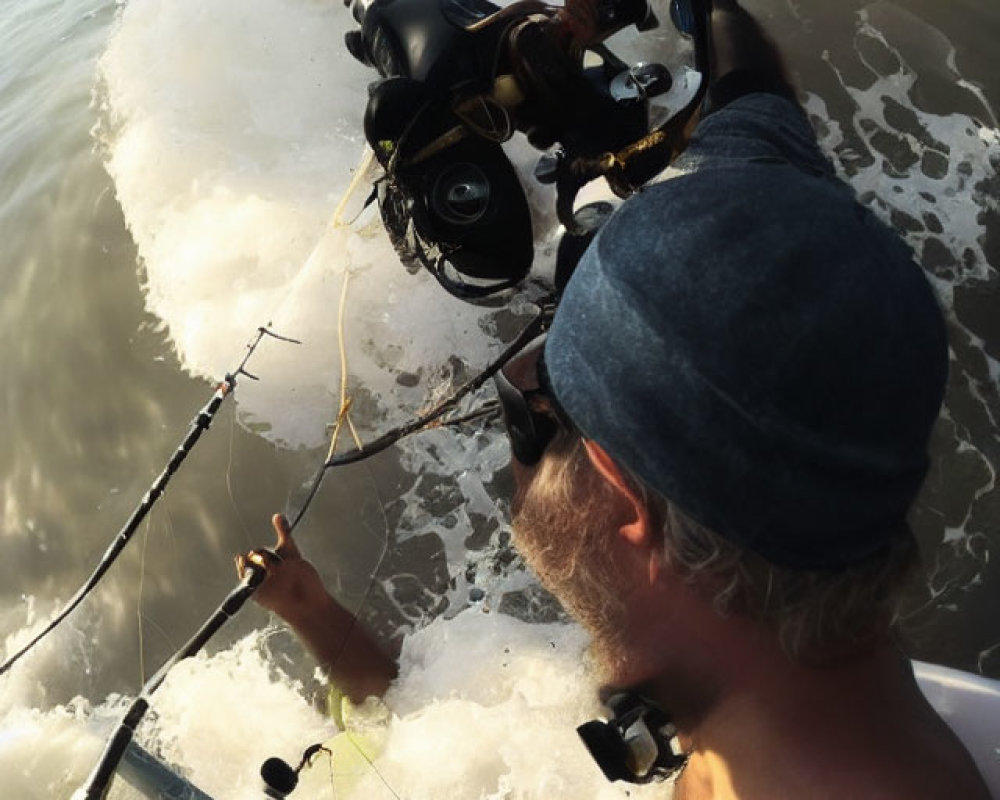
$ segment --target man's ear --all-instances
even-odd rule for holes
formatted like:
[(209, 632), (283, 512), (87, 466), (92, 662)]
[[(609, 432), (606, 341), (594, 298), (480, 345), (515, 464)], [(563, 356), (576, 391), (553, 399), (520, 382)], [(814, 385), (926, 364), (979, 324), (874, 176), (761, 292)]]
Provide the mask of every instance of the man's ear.
[(599, 444), (591, 440), (584, 440), (584, 445), (591, 462), (604, 479), (619, 493), (631, 509), (630, 521), (620, 527), (619, 531), (626, 540), (634, 545), (648, 545), (658, 540), (651, 515), (642, 496), (625, 477), (621, 470)]

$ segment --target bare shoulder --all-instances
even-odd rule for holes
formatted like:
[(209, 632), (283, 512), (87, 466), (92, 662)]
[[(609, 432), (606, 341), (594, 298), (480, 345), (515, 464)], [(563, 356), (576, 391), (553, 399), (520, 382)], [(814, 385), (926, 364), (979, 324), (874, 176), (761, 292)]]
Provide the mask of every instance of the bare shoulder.
[[(823, 792), (806, 793), (800, 796), (840, 798), (849, 797), (861, 800), (990, 800), (990, 794), (973, 759), (959, 739), (930, 705), (911, 679), (897, 688), (898, 694), (889, 689), (882, 705), (869, 697), (864, 711), (845, 717), (836, 737), (819, 736), (817, 740), (826, 744), (826, 750), (812, 751), (816, 759), (803, 761), (804, 767), (813, 769), (812, 783), (825, 788)], [(772, 797), (792, 796), (772, 793)]]
[[(990, 794), (972, 758), (958, 739), (938, 716), (932, 715), (919, 720), (910, 719), (907, 724), (886, 725), (866, 734), (859, 735), (857, 744), (848, 744), (841, 753), (833, 753), (820, 770), (804, 781), (822, 791), (808, 791), (799, 797), (843, 798), (847, 797), (865, 800), (990, 800)], [(794, 797), (794, 794), (771, 793), (770, 797)]]
[(842, 800), (956, 800), (990, 800), (990, 795), (971, 757), (943, 721), (935, 715), (918, 721), (911, 719), (908, 725), (878, 724), (833, 741), (821, 733), (813, 741), (805, 730), (799, 742), (784, 741), (780, 748), (751, 748), (756, 758), (728, 761), (717, 754), (703, 755), (683, 773), (674, 790), (672, 800)]
[(909, 726), (890, 744), (886, 746), (884, 756), (871, 758), (872, 779), (885, 788), (885, 794), (872, 794), (872, 798), (913, 798), (917, 800), (949, 800), (953, 798), (965, 798), (969, 800), (990, 800), (991, 795), (972, 758), (960, 741), (940, 717), (932, 713), (927, 719)]

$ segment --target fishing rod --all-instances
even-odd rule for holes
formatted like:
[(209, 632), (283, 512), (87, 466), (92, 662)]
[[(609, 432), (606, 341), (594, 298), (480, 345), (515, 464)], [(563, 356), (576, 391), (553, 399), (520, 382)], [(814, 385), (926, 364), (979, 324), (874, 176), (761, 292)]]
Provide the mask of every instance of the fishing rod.
[[(162, 683), (170, 669), (179, 662), (196, 654), (225, 623), (238, 612), (266, 578), (266, 560), (259, 551), (251, 551), (243, 563), (244, 568), (240, 581), (218, 608), (187, 643), (171, 657), (143, 687), (140, 693), (130, 705), (105, 747), (100, 760), (91, 773), (86, 784), (73, 795), (73, 800), (104, 800), (113, 777), (133, 738), (136, 729), (150, 707), (150, 697)], [(528, 343), (545, 330), (552, 318), (552, 306), (543, 304), (542, 309), (501, 354), (476, 376), (462, 385), (445, 400), (410, 422), (389, 431), (366, 445), (339, 456), (330, 456), (325, 459), (313, 480), (307, 497), (290, 527), (294, 527), (302, 518), (316, 494), (327, 471), (335, 467), (357, 462), (376, 455), (408, 435), (437, 427), (463, 424), (495, 414), (498, 410), (497, 403), (487, 403), (479, 409), (452, 419), (441, 419), (467, 396), (479, 388)]]
[(554, 303), (550, 299), (540, 303), (540, 311), (494, 361), (490, 363), (474, 377), (458, 388), (453, 394), (433, 408), (409, 422), (389, 431), (370, 442), (340, 455), (330, 454), (319, 467), (309, 485), (309, 490), (302, 505), (289, 525), (289, 531), (293, 530), (302, 518), (316, 495), (327, 472), (332, 468), (358, 462), (380, 453), (409, 435), (433, 427), (457, 425), (497, 413), (499, 409), (498, 404), (487, 404), (473, 412), (458, 418), (442, 421), (442, 417), (455, 408), (461, 400), (484, 385), (501, 367), (548, 327), (554, 312)]
[(267, 576), (263, 564), (249, 560), (242, 579), (196, 633), (146, 683), (138, 696), (130, 705), (115, 731), (108, 741), (99, 761), (91, 773), (86, 784), (73, 795), (73, 800), (104, 800), (111, 780), (133, 737), (136, 729), (150, 707), (150, 697), (163, 682), (171, 668), (181, 661), (195, 655), (224, 624), (239, 611)]
[(247, 351), (237, 367), (220, 382), (209, 400), (192, 421), (187, 435), (171, 456), (166, 465), (110, 544), (93, 572), (62, 610), (50, 621), (46, 627), (0, 666), (0, 676), (6, 673), (10, 668), (65, 620), (68, 616), (96, 586), (125, 548), (144, 519), (165, 490), (168, 483), (205, 431), (209, 428), (224, 400), (235, 391), (238, 376), (242, 376), (252, 380), (259, 379), (246, 370), (246, 365), (263, 339), (269, 337), (285, 342), (299, 344), (297, 340), (282, 336), (271, 331), (269, 324), (258, 328), (256, 335), (246, 347)]

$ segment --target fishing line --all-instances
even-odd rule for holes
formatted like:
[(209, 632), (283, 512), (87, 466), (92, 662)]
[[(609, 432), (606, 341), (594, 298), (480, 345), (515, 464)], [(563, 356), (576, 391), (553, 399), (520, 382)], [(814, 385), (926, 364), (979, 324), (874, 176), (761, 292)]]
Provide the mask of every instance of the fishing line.
[(327, 761), (328, 765), (331, 790), (333, 800), (337, 800), (338, 794), (335, 779), (333, 760), (332, 754), (328, 751), (326, 751), (328, 755)]
[(134, 735), (136, 729), (150, 707), (150, 698), (163, 682), (171, 669), (179, 662), (196, 654), (221, 626), (239, 611), (266, 576), (264, 565), (249, 561), (241, 581), (226, 597), (213, 614), (180, 650), (175, 653), (146, 683), (137, 697), (131, 703), (114, 733), (108, 741), (100, 759), (85, 784), (74, 796), (74, 800), (101, 800), (105, 797), (111, 780)]
[(139, 583), (138, 581), (137, 598), (138, 646), (140, 681), (140, 687), (144, 684), (146, 679), (145, 674), (143, 623), (143, 610), (142, 605), (144, 584), (146, 553), (151, 523), (148, 519), (144, 528), (140, 558)]
[(340, 300), (338, 307), (338, 345), (341, 366), (340, 383), (340, 407), (331, 442), (328, 458), (332, 456), (336, 449), (337, 438), (341, 424), (345, 419), (355, 441), (356, 447), (360, 448), (362, 444), (349, 415), (350, 401), (347, 394), (348, 371), (347, 364), (345, 330), (345, 310), (350, 271), (345, 268), (343, 278)]
[(401, 800), (400, 796), (383, 775), (374, 762), (357, 742), (351, 732), (345, 730), (345, 734), (349, 742), (360, 755), (380, 780), (397, 800)]
[(235, 408), (233, 408), (230, 417), (230, 432), (228, 454), (225, 476), (225, 480), (228, 498), (235, 514), (240, 523), (249, 546), (252, 546), (252, 538), (249, 526), (243, 516), (235, 497), (232, 485), (232, 469), (234, 461), (234, 452), (235, 438), (237, 423)]
[(163, 627), (153, 618), (144, 614), (143, 621), (146, 626), (152, 628), (155, 632), (159, 634), (162, 639), (171, 652), (175, 652), (178, 648), (175, 642)]
[(482, 387), (504, 364), (523, 349), (525, 345), (544, 331), (551, 321), (553, 308), (549, 303), (543, 303), (540, 311), (494, 361), (470, 380), (463, 384), (443, 401), (411, 421), (395, 428), (360, 447), (337, 456), (331, 452), (317, 470), (309, 485), (309, 489), (301, 507), (289, 524), (290, 531), (294, 530), (312, 503), (328, 471), (333, 468), (362, 461), (387, 449), (405, 437), (426, 429), (463, 424), (485, 417), (496, 415), (499, 411), (498, 403), (488, 402), (478, 409), (453, 419), (445, 418), (465, 397)]
[[(180, 562), (177, 540), (178, 538), (175, 529), (171, 512), (169, 506), (165, 506), (162, 510), (164, 518), (164, 527), (166, 535), (170, 548), (171, 566), (175, 567)], [(175, 649), (171, 641), (171, 646)]]
[(349, 185), (333, 214), (332, 223), (334, 227), (352, 225), (374, 199), (374, 194), (366, 201), (362, 209), (353, 217), (345, 222), (343, 218), (343, 214), (350, 199), (357, 190), (363, 179), (367, 178), (375, 163), (375, 153), (366, 142), (363, 150), (361, 160)]
[(10, 657), (0, 667), (0, 675), (5, 674), (11, 667), (66, 619), (69, 615), (97, 585), (127, 545), (143, 520), (164, 491), (170, 479), (179, 468), (204, 431), (208, 429), (223, 401), (234, 391), (238, 376), (244, 376), (252, 380), (259, 379), (246, 370), (246, 365), (263, 339), (269, 337), (286, 342), (299, 344), (297, 340), (278, 335), (267, 326), (259, 327), (256, 337), (246, 346), (247, 351), (240, 363), (233, 372), (227, 374), (207, 403), (192, 421), (187, 435), (170, 458), (165, 468), (153, 483), (128, 520), (107, 548), (98, 565), (65, 607), (46, 625), (44, 629)]

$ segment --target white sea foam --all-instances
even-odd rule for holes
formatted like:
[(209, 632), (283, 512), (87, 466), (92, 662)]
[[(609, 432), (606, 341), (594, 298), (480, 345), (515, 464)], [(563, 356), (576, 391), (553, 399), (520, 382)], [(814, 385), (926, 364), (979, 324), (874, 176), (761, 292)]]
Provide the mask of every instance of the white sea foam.
[[(870, 83), (858, 87), (836, 67), (834, 60), (827, 58), (841, 85), (855, 103), (854, 113), (848, 124), (864, 145), (865, 153), (848, 149), (843, 123), (832, 121), (824, 100), (812, 94), (806, 106), (819, 123), (821, 143), (864, 202), (900, 231), (923, 261), (932, 261), (932, 280), (949, 308), (955, 284), (982, 281), (996, 273), (983, 250), (984, 214), (1000, 212), (996, 195), (989, 190), (1000, 166), (1000, 134), (994, 113), (979, 90), (961, 77), (954, 66), (955, 50), (935, 28), (889, 2), (877, 2), (860, 12), (855, 44), (856, 52), (869, 73)], [(920, 107), (916, 85), (924, 69), (944, 73), (953, 86), (956, 107), (964, 93), (978, 108), (978, 114), (929, 112)], [(907, 49), (895, 42), (910, 39), (929, 44), (939, 62), (913, 66), (907, 59)], [(891, 56), (892, 69), (870, 62), (865, 45), (874, 44)], [(929, 246), (942, 254), (936, 258), (928, 252)]]
[[(450, 297), (427, 275), (409, 276), (401, 266), (372, 209), (353, 225), (330, 225), (364, 151), (361, 124), (366, 84), (376, 76), (349, 57), (341, 40), (352, 19), (339, 4), (291, 0), (224, 0), (207, 5), (196, 0), (149, 0), (126, 5), (99, 66), (108, 168), (142, 261), (148, 309), (163, 322), (186, 370), (216, 379), (233, 367), (256, 327), (272, 321), (276, 332), (303, 340), (301, 347), (268, 342), (248, 367), (262, 378), (259, 384), (244, 382), (237, 396), (242, 419), (274, 441), (291, 446), (322, 444), (339, 405), (338, 307), (344, 280), (349, 277), (344, 320), (350, 391), (362, 386), (368, 402), (354, 417), (362, 429), (381, 428), (408, 415), (426, 399), (428, 388), (451, 374), (453, 356), (472, 366), (483, 364), (497, 348), (488, 313)], [(403, 372), (423, 377), (419, 388), (407, 388), (395, 379)]]
[[(471, 608), (449, 621), (437, 620), (407, 640), (401, 659), (401, 676), (386, 699), (388, 714), (374, 723), (364, 717), (351, 728), (359, 741), (381, 743), (372, 753), (373, 765), (352, 760), (337, 747), (333, 769), (323, 756), (304, 774), (295, 797), (438, 799), (442, 797), (474, 798), (663, 796), (661, 786), (645, 791), (608, 784), (578, 741), (573, 728), (596, 714), (595, 687), (584, 665), (585, 636), (576, 626), (530, 624)], [(259, 765), (276, 755), (294, 764), (308, 745), (329, 740), (338, 732), (332, 722), (303, 698), (303, 688), (275, 669), (267, 649), (267, 632), (257, 632), (212, 657), (200, 656), (176, 667), (155, 697), (153, 710), (136, 739), (216, 799), (260, 797)], [(99, 755), (101, 743), (128, 703), (115, 696), (95, 707), (82, 700), (45, 712), (17, 707), (0, 714), (0, 765), (6, 778), (5, 796), (21, 798), (67, 797), (85, 779)], [(113, 797), (134, 797), (118, 779)]]

